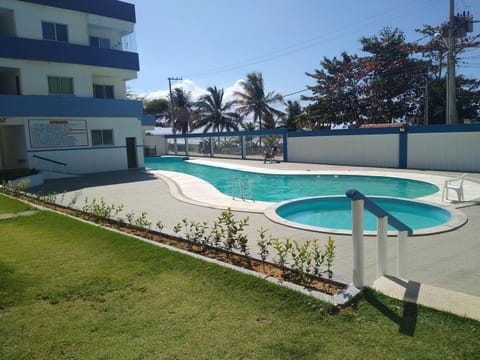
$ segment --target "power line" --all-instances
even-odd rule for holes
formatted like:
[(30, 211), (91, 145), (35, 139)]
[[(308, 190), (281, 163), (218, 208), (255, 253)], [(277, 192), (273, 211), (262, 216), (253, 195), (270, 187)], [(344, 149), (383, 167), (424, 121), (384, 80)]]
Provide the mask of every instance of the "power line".
[[(418, 0), (414, 0), (406, 4), (395, 8), (386, 13), (374, 14), (362, 20), (354, 22), (349, 26), (345, 26), (317, 36), (312, 38), (266, 54), (251, 58), (241, 62), (215, 68), (201, 72), (187, 74), (186, 77), (196, 77), (215, 74), (232, 71), (238, 69), (270, 61), (296, 53), (329, 42), (338, 40), (341, 35), (350, 33), (353, 29), (361, 29), (368, 23), (379, 18), (380, 16), (384, 18), (388, 16), (397, 18), (399, 11), (405, 9), (410, 11), (409, 6), (414, 3), (418, 4)], [(429, 7), (431, 3), (436, 1), (434, 0), (424, 0), (428, 4), (425, 8)]]
[(286, 97), (294, 95), (300, 93), (310, 90), (307, 88), (303, 88), (305, 89), (299, 90), (291, 93), (285, 94), (287, 95), (283, 95), (283, 97)]

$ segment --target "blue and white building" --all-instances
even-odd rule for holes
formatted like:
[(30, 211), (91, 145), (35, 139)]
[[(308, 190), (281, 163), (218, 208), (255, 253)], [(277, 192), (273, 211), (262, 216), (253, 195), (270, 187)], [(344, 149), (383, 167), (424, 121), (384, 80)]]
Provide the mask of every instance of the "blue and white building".
[(34, 168), (51, 172), (77, 174), (143, 167), (142, 102), (127, 99), (126, 82), (137, 77), (139, 66), (138, 55), (135, 51), (134, 26), (136, 20), (134, 5), (115, 0), (0, 0), (0, 169), (19, 168)]

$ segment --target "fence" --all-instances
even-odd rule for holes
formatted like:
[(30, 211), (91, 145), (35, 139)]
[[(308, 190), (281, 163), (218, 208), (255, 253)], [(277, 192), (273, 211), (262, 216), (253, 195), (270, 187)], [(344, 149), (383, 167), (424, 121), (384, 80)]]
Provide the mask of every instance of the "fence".
[(381, 128), (317, 131), (288, 132), (284, 129), (255, 131), (176, 135), (165, 135), (167, 145), (164, 154), (172, 154), (243, 159), (263, 159), (263, 152), (273, 146), (278, 146), (277, 159), (285, 161), (353, 166), (370, 166), (392, 168), (480, 172), (480, 157), (478, 153), (480, 146), (480, 124), (468, 125), (441, 125), (394, 128)]
[(242, 159), (263, 159), (265, 151), (275, 146), (277, 147), (277, 158), (287, 161), (286, 154), (286, 147), (287, 131), (283, 129), (273, 129), (271, 130), (234, 132), (214, 133), (179, 135), (169, 135), (165, 136), (167, 143), (167, 153), (178, 155), (215, 157)]

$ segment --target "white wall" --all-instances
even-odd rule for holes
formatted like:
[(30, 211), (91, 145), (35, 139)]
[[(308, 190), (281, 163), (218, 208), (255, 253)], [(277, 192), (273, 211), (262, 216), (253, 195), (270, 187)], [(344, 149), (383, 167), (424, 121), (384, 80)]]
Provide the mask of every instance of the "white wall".
[[(84, 45), (89, 45), (89, 35), (100, 35), (111, 38), (112, 46), (119, 42), (122, 34), (127, 34), (133, 31), (134, 24), (124, 21), (100, 16), (92, 14), (86, 14), (74, 11), (14, 0), (2, 0), (1, 7), (14, 10), (15, 14), (16, 32), (18, 37), (34, 39), (42, 39), (42, 21), (64, 24), (68, 25), (68, 37), (70, 43)], [(91, 25), (104, 27), (103, 31), (98, 29), (90, 29)]]
[(480, 132), (455, 132), (451, 133), (408, 133), (408, 168), (419, 169), (423, 169), (461, 171), (480, 171)]
[[(126, 148), (126, 137), (135, 137), (137, 145), (137, 159), (138, 167), (144, 167), (143, 154), (143, 143), (141, 127), (141, 121), (135, 118), (92, 118), (84, 119), (77, 118), (74, 120), (87, 120), (88, 138), (89, 147), (43, 148), (32, 148), (29, 139), (28, 119), (25, 120), (25, 135), (27, 140), (28, 156), (28, 166), (47, 171), (63, 172), (75, 174), (119, 170), (128, 168)], [(92, 146), (91, 135), (91, 130), (107, 130), (113, 128), (114, 144), (110, 146)], [(33, 157), (33, 154), (67, 164), (66, 167), (37, 159)], [(49, 120), (55, 120), (55, 118), (49, 118)]]
[(338, 135), (303, 137), (288, 137), (288, 161), (345, 165), (364, 166), (398, 167), (399, 149), (399, 145), (398, 134), (384, 134), (380, 135)]
[[(89, 45), (89, 35), (96, 35), (111, 38), (112, 47), (121, 41), (121, 36), (132, 32), (134, 24), (125, 21), (89, 14), (14, 0), (2, 0), (0, 6), (14, 11), (16, 33), (17, 37), (40, 40), (43, 38), (42, 31), (42, 21), (60, 23), (68, 25), (69, 43), (81, 45)], [(81, 97), (93, 97), (92, 83), (94, 78), (100, 77), (105, 79), (104, 85), (114, 85), (115, 99), (126, 99), (126, 88), (125, 81), (137, 78), (137, 72), (132, 70), (87, 66), (75, 64), (52, 63), (37, 61), (30, 61), (1, 58), (0, 67), (19, 68), (22, 94), (27, 95), (48, 95), (48, 76), (72, 77), (74, 84), (74, 95)]]
[(165, 155), (167, 152), (167, 142), (165, 138), (165, 136), (159, 135), (145, 135), (144, 138), (144, 145), (147, 146), (155, 146), (156, 148), (156, 154), (159, 155)]
[(74, 64), (53, 63), (32, 61), (0, 58), (0, 67), (19, 68), (20, 72), (21, 89), (23, 95), (48, 95), (48, 76), (52, 76), (69, 77), (73, 78), (74, 88), (74, 95), (81, 97), (93, 97), (93, 82), (99, 79), (98, 84), (109, 85), (113, 85), (116, 99), (126, 99), (126, 87), (124, 79), (132, 79), (136, 78), (136, 71), (130, 70), (97, 67)]

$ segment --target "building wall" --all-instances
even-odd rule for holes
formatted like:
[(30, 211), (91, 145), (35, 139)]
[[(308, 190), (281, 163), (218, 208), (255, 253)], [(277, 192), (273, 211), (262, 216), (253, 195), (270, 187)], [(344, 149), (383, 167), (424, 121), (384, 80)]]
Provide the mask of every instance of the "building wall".
[[(138, 167), (144, 167), (143, 152), (143, 144), (140, 120), (128, 118), (30, 118), (26, 119), (25, 130), (25, 136), (27, 140), (28, 163), (29, 167), (33, 167), (41, 170), (77, 174), (109, 171), (127, 168), (126, 137), (135, 137), (137, 145), (137, 157)], [(54, 120), (65, 121), (63, 120), (85, 121), (87, 140), (82, 146), (32, 146), (31, 131), (29, 124), (32, 120)], [(109, 130), (113, 129), (113, 137), (114, 141), (113, 145), (92, 146), (91, 130)], [(66, 166), (34, 157), (36, 156), (66, 164)]]
[(93, 84), (110, 85), (114, 85), (114, 97), (117, 99), (126, 99), (126, 87), (124, 78), (136, 78), (136, 72), (129, 70), (103, 68), (83, 65), (76, 65), (57, 63), (51, 63), (0, 58), (0, 67), (15, 68), (19, 68), (22, 95), (48, 95), (48, 76), (68, 77), (73, 78), (74, 92), (74, 96), (83, 97), (93, 97)]
[(14, 10), (15, 14), (16, 36), (25, 38), (42, 40), (42, 21), (64, 24), (68, 24), (68, 34), (70, 43), (82, 45), (89, 45), (89, 35), (104, 37), (112, 37), (112, 47), (121, 51), (121, 36), (133, 32), (134, 27), (133, 23), (112, 18), (104, 17), (93, 14), (89, 14), (63, 9), (14, 0), (2, 0), (0, 7), (8, 9)]
[[(19, 167), (19, 161), (26, 166), (48, 171), (76, 174), (124, 169), (128, 168), (126, 138), (136, 138), (137, 167), (144, 167), (141, 119), (142, 115), (140, 102), (126, 100), (126, 80), (137, 78), (138, 55), (125, 50), (123, 37), (133, 32), (135, 19), (134, 6), (120, 1), (104, 0), (64, 1), (34, 0), (28, 1), (0, 0), (1, 21), (10, 25), (0, 25), (0, 80), (5, 79), (0, 98), (0, 153), (1, 157), (0, 168)], [(43, 40), (42, 21), (68, 25), (68, 43)], [(48, 76), (73, 78), (73, 95), (49, 95)], [(92, 130), (113, 130), (114, 143), (100, 146), (92, 145)], [(114, 86), (114, 99), (94, 99), (93, 84)], [(107, 49), (90, 46), (90, 36), (109, 39), (111, 48)], [(16, 95), (16, 75), (19, 79), (21, 96)]]

